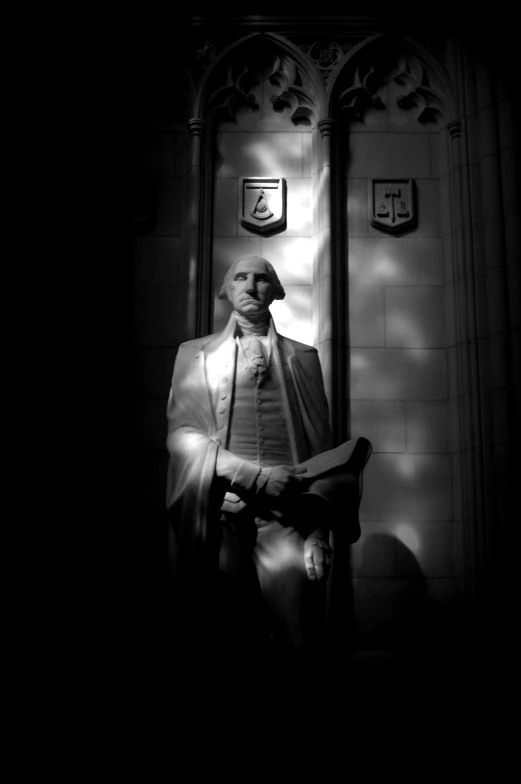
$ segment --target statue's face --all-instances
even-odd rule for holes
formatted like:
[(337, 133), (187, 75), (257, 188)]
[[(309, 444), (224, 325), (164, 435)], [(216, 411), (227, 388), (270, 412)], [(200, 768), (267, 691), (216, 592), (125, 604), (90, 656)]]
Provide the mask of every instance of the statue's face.
[(236, 265), (228, 290), (228, 296), (235, 310), (243, 316), (253, 315), (257, 316), (267, 311), (274, 298), (274, 288), (271, 282), (268, 268), (265, 262), (261, 260), (242, 260)]

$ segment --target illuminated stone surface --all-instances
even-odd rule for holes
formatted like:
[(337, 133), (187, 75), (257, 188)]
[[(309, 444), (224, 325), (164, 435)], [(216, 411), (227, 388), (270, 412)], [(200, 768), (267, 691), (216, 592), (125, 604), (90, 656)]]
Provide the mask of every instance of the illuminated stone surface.
[(364, 483), (364, 494), (361, 506), (361, 520), (386, 520), (394, 522), (405, 522), (429, 520), (450, 520), (452, 515), (452, 501), (450, 456), (442, 454), (384, 454), (374, 453), (367, 467)]
[(381, 347), (385, 345), (384, 291), (381, 287), (374, 286), (349, 286), (349, 330), (350, 346), (355, 347)]
[(444, 291), (442, 287), (410, 287), (389, 287), (385, 293), (385, 341), (387, 346), (394, 348), (445, 348), (444, 309)]
[(371, 442), (375, 452), (404, 452), (406, 443), (405, 434), (405, 405), (403, 401), (374, 400), (351, 400), (351, 432), (353, 436), (364, 433)]

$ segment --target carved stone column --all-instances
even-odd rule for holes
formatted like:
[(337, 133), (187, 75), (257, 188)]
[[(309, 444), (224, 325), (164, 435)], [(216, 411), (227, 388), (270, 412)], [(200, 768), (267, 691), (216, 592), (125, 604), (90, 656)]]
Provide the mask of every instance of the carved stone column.
[(334, 269), (332, 235), (333, 227), (332, 190), (332, 136), (336, 121), (326, 117), (317, 123), (320, 135), (318, 141), (318, 162), (314, 192), (316, 220), (315, 227), (314, 295), (316, 306), (314, 310), (316, 314), (315, 331), (315, 345), (318, 350), (323, 372), (326, 393), (330, 409), (330, 417), (334, 433), (336, 419), (334, 409), (335, 362), (334, 323), (335, 306), (333, 273)]
[(198, 337), (200, 302), (201, 274), (201, 235), (202, 217), (201, 204), (203, 135), (206, 122), (200, 118), (192, 118), (188, 123), (191, 144), (187, 218), (186, 235), (186, 252), (188, 260), (188, 294), (187, 317), (188, 335), (192, 338)]
[(498, 611), (508, 603), (509, 583), (513, 569), (511, 558), (512, 505), (516, 455), (515, 423), (519, 416), (514, 375), (517, 364), (512, 336), (518, 319), (518, 307), (513, 308), (509, 299), (513, 267), (510, 257), (515, 244), (510, 225), (505, 222), (513, 208), (516, 170), (504, 165), (505, 156), (512, 158), (507, 144), (501, 142), (501, 111), (489, 67), (476, 51), (468, 52), (460, 43), (452, 42), (448, 49), (448, 63), (461, 113), (461, 123), (450, 122), (448, 147), (451, 206), (451, 229), (454, 287), (454, 311), (456, 334), (456, 380), (459, 416), (459, 442), (455, 455), (461, 466), (461, 492), (467, 605), (479, 622), (486, 620), (485, 629), (498, 623)]

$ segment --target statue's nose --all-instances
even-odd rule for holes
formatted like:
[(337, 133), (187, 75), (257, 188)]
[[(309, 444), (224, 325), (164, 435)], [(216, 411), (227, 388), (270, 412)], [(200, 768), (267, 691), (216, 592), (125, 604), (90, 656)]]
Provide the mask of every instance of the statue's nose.
[(255, 281), (253, 275), (249, 275), (247, 279), (246, 286), (246, 291), (251, 292), (257, 291), (256, 290)]

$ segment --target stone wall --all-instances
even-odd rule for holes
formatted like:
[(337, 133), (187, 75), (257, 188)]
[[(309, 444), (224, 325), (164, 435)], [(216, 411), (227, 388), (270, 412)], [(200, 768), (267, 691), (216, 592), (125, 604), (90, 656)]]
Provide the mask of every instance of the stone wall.
[[(210, 158), (200, 155), (201, 179), (194, 171), (187, 125), (166, 120), (164, 113), (144, 113), (139, 166), (142, 193), (153, 193), (157, 205), (151, 225), (138, 227), (133, 262), (134, 347), (130, 431), (136, 495), (144, 538), (157, 536), (157, 545), (142, 551), (153, 561), (161, 551), (160, 530), (164, 522), (166, 403), (178, 343), (195, 336), (207, 318), (205, 332), (223, 329), (231, 309), (215, 297), (230, 262), (250, 252), (274, 262), (288, 296), (271, 308), (280, 333), (318, 346), (324, 314), (334, 309), (330, 290), (317, 284), (324, 235), (331, 246), (340, 247), (347, 282), (340, 322), (349, 324), (347, 345), (349, 429), (352, 436), (365, 435), (375, 448), (367, 468), (361, 510), (362, 538), (351, 550), (357, 648), (391, 648), (426, 638), (431, 642), (450, 629), (461, 598), (470, 606), (473, 580), (486, 574), (487, 542), (495, 540), (495, 518), (504, 520), (496, 549), (506, 552), (507, 514), (498, 507), (505, 495), (512, 440), (509, 428), (513, 384), (520, 372), (511, 366), (518, 333), (514, 291), (518, 291), (518, 204), (514, 190), (513, 138), (508, 137), (510, 97), (492, 111), (491, 96), (477, 95), (479, 112), (472, 109), (469, 89), (485, 92), (483, 73), (473, 76), (475, 54), (449, 42), (442, 68), (452, 91), (454, 128), (448, 133), (447, 119), (419, 122), (416, 109), (397, 106), (399, 86), (389, 79), (379, 93), (382, 109), (375, 104), (358, 119), (342, 125), (338, 106), (328, 104), (323, 90), (320, 116), (295, 124), (287, 108), (275, 112), (272, 96), (277, 90), (266, 78), (247, 90), (256, 100), (216, 127)], [(286, 177), (288, 189), (288, 223), (283, 233), (261, 238), (240, 226), (238, 218), (239, 178), (245, 176)], [(414, 178), (417, 191), (418, 226), (405, 234), (392, 237), (369, 224), (368, 197), (371, 178)], [(339, 141), (331, 185), (338, 176), (343, 186), (330, 192), (342, 202), (336, 239), (328, 222), (320, 224), (319, 166), (325, 152), (316, 122), (324, 119)], [(194, 75), (192, 116), (208, 140), (212, 127), (199, 66)], [(190, 210), (196, 204), (202, 209), (196, 217), (210, 249), (207, 259), (187, 235), (193, 228)], [(228, 76), (225, 70), (211, 84), (216, 95)], [(203, 196), (209, 197), (214, 211), (202, 207)], [(498, 144), (492, 145), (495, 123), (499, 130)], [(331, 351), (326, 375), (333, 376)]]
[[(390, 84), (379, 93), (384, 107), (370, 110), (362, 121), (354, 121), (342, 141), (347, 193), (347, 263), (349, 276), (350, 407), (352, 436), (364, 435), (372, 442), (374, 451), (366, 470), (361, 515), (362, 539), (352, 548), (357, 640), (363, 648), (396, 642), (406, 630), (408, 638), (440, 604), (450, 605), (454, 597), (454, 534), (448, 405), (449, 392), (443, 246), (441, 224), (437, 125), (418, 123), (414, 113), (396, 109), (396, 85)], [(368, 211), (372, 178), (413, 178), (416, 186), (418, 219), (416, 229), (394, 237), (370, 225)]]
[[(245, 107), (237, 113), (236, 122), (229, 121), (220, 123), (216, 140), (213, 241), (214, 330), (223, 329), (232, 309), (227, 301), (218, 300), (217, 296), (226, 270), (233, 261), (247, 254), (259, 255), (273, 262), (286, 291), (285, 300), (273, 302), (271, 310), (279, 331), (286, 336), (308, 344), (313, 344), (311, 301), (313, 266), (313, 199), (311, 174), (312, 160), (311, 125), (295, 127), (290, 119), (288, 110), (275, 113), (270, 98), (275, 89), (267, 80), (251, 91), (259, 108), (255, 111)], [(260, 237), (240, 225), (238, 216), (239, 178), (256, 176), (285, 177), (287, 185), (287, 225), (284, 231), (270, 237)]]

